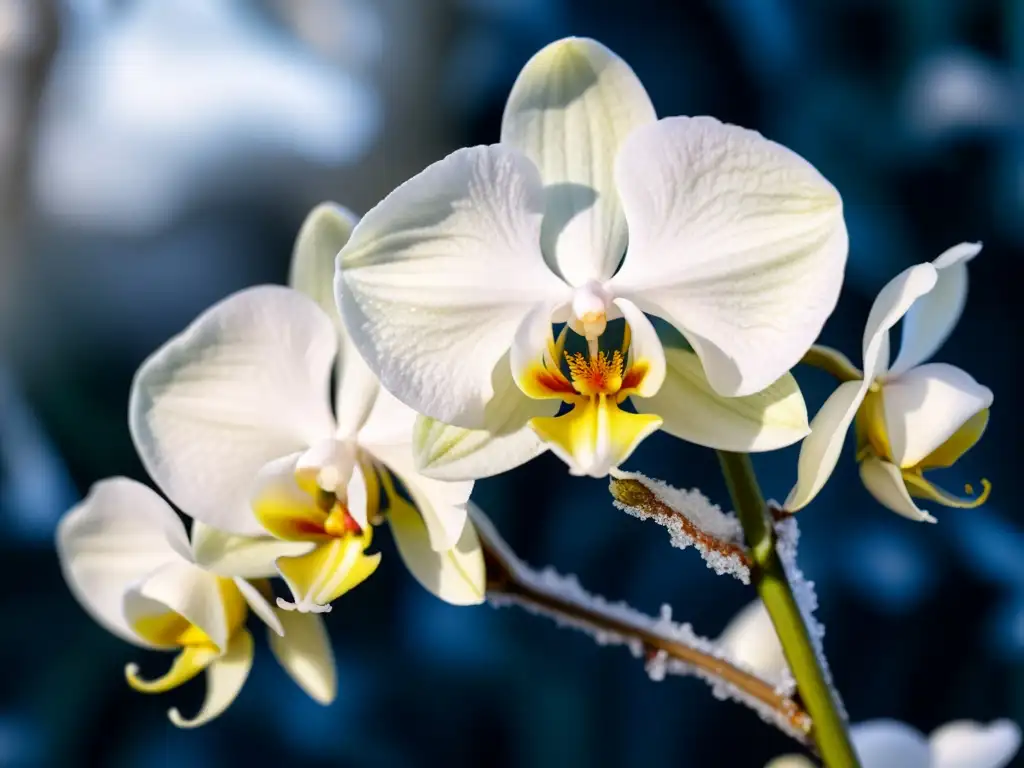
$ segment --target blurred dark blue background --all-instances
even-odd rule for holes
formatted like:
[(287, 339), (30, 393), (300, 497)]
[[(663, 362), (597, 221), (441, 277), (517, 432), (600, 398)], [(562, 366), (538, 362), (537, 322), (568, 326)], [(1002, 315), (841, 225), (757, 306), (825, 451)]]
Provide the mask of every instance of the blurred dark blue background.
[[(938, 358), (966, 369), (998, 395), (986, 438), (942, 480), (952, 489), (985, 475), (995, 485), (990, 502), (979, 511), (938, 510), (939, 525), (913, 524), (876, 506), (860, 486), (852, 460), (844, 461), (824, 493), (803, 513), (802, 566), (819, 588), (829, 659), (853, 720), (895, 717), (926, 731), (953, 718), (1024, 720), (1024, 513), (1015, 497), (1021, 462), (1019, 262), (1024, 228), (1024, 5), (1014, 0), (630, 0), (12, 0), (0, 0), (0, 597), (0, 766), (418, 766), (759, 766), (791, 745), (742, 707), (714, 700), (701, 682), (676, 678), (651, 683), (633, 658), (514, 610), (448, 608), (417, 587), (383, 540), (387, 566), (329, 615), (340, 671), (339, 698), (325, 710), (304, 697), (260, 647), (253, 675), (226, 716), (197, 732), (178, 732), (164, 717), (169, 705), (196, 706), (202, 684), (166, 696), (142, 697), (125, 686), (122, 666), (142, 655), (90, 622), (61, 581), (52, 544), (54, 522), (95, 480), (118, 473), (143, 478), (125, 423), (130, 376), (143, 357), (213, 301), (242, 286), (284, 280), (293, 237), (306, 209), (328, 197), (363, 211), (401, 181), (458, 146), (496, 141), (504, 99), (520, 66), (543, 44), (567, 34), (595, 36), (629, 61), (648, 88), (660, 115), (709, 114), (756, 129), (809, 157), (844, 195), (852, 245), (844, 297), (823, 338), (858, 359), (861, 329), (874, 293), (895, 273), (962, 240), (983, 239), (986, 249), (972, 264), (968, 310)], [(752, 594), (736, 583), (713, 577), (694, 553), (671, 550), (663, 531), (614, 511), (603, 482), (571, 479), (559, 460), (547, 456), (509, 475), (480, 483), (474, 497), (526, 561), (576, 573), (588, 588), (655, 614), (663, 601), (702, 634), (715, 636)], [(726, 501), (713, 454), (657, 435), (644, 444), (629, 466)], [(795, 477), (795, 450), (758, 458), (768, 495), (783, 498)], [(825, 399), (832, 382), (802, 370), (799, 375), (811, 411)]]

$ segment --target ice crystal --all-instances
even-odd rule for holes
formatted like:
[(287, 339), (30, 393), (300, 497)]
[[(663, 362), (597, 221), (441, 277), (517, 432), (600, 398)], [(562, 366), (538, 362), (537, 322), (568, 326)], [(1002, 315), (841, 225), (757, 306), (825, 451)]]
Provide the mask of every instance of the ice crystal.
[(710, 568), (719, 574), (731, 574), (745, 584), (750, 584), (750, 561), (744, 545), (742, 528), (735, 515), (710, 502), (698, 489), (682, 490), (638, 473), (621, 473), (610, 482), (616, 507), (642, 520), (652, 520), (668, 530), (672, 546), (682, 549), (692, 546), (697, 550)]

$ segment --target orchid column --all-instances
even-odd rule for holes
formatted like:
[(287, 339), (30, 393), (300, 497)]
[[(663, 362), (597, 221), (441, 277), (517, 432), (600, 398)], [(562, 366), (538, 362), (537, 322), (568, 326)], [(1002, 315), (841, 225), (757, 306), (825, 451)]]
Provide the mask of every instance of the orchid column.
[[(643, 87), (627, 64), (595, 41), (569, 38), (546, 47), (526, 65), (509, 96), (499, 144), (458, 150), (402, 185), (362, 218), (339, 257), (336, 291), (341, 314), (356, 347), (387, 390), (422, 414), (415, 433), (420, 471), (442, 479), (474, 479), (506, 471), (551, 448), (577, 475), (613, 474), (647, 435), (660, 428), (677, 437), (735, 455), (793, 445), (808, 434), (806, 407), (789, 370), (806, 354), (836, 304), (848, 251), (839, 192), (806, 160), (759, 134), (706, 117), (658, 119)], [(841, 719), (807, 667), (792, 660), (811, 656), (805, 631), (782, 635), (801, 689), (814, 703), (818, 741), (828, 765), (857, 765)], [(777, 628), (791, 620), (772, 611)], [(754, 498), (748, 481), (739, 494)], [(666, 323), (658, 330), (649, 315)]]

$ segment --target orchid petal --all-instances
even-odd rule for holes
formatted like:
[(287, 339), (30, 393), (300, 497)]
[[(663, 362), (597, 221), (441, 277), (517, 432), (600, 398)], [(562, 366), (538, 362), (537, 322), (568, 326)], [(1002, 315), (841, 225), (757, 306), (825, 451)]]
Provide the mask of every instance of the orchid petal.
[(472, 522), (466, 519), (461, 535), (450, 549), (438, 551), (433, 548), (423, 509), (428, 503), (421, 496), (414, 507), (396, 494), (389, 501), (388, 519), (400, 554), (410, 572), (422, 586), (439, 598), (453, 605), (470, 605), (483, 603), (486, 586), (486, 576), (482, 551)]
[(840, 196), (833, 186), (804, 158), (754, 132), (707, 118), (679, 117), (636, 128), (622, 146), (616, 164), (616, 178), (629, 229), (629, 248), (622, 266), (608, 286), (615, 295), (628, 298), (648, 313), (664, 318), (682, 332), (700, 357), (713, 389), (724, 396), (742, 396), (763, 390), (795, 365), (816, 339), (839, 296), (848, 246)]
[(1021, 746), (1021, 729), (1015, 722), (1005, 719), (986, 724), (967, 721), (954, 721), (940, 727), (930, 734), (931, 768), (1002, 768), (1009, 765)]
[(895, 463), (902, 468), (915, 466), (940, 447), (969, 420), (992, 404), (993, 396), (991, 390), (979, 384), (966, 372), (949, 364), (933, 363), (916, 367), (896, 378), (888, 381), (882, 387), (886, 430)]
[(639, 376), (639, 382), (632, 386), (624, 383), (624, 388), (630, 388), (632, 394), (642, 398), (653, 397), (661, 388), (666, 376), (666, 352), (652, 323), (632, 301), (620, 298), (613, 301), (622, 313), (628, 326), (630, 339), (627, 364), (627, 375)]
[(495, 394), (484, 412), (489, 429), (468, 430), (425, 417), (419, 417), (414, 428), (413, 449), (416, 469), (425, 476), (440, 480), (464, 480), (479, 479), (503, 473), (528, 462), (548, 449), (527, 423), (536, 416), (554, 416), (561, 404), (555, 399), (539, 400), (526, 397), (513, 380), (509, 366), (500, 361), (496, 370), (503, 375), (496, 377)]
[(267, 599), (273, 597), (269, 581), (262, 581), (263, 589), (258, 588), (247, 580), (235, 577), (233, 581), (250, 609), (266, 624), (271, 633), (282, 635), (284, 630), (279, 618), (279, 611)]
[(369, 369), (356, 349), (343, 325), (334, 294), (334, 285), (337, 255), (348, 241), (359, 219), (347, 209), (334, 203), (328, 202), (319, 205), (308, 214), (302, 225), (294, 247), (289, 280), (289, 284), (312, 298), (333, 320), (339, 336), (339, 348), (335, 366), (336, 374), (336, 402), (337, 433), (341, 440), (355, 435), (366, 421), (380, 390), (379, 380)]
[(167, 648), (182, 642), (173, 640), (189, 625), (201, 631), (221, 653), (226, 649), (234, 624), (242, 623), (245, 613), (245, 601), (230, 579), (219, 577), (190, 562), (181, 561), (164, 564), (125, 594), (123, 608), (126, 619), (139, 636)]
[(808, 505), (824, 486), (835, 467), (841, 454), (846, 435), (868, 390), (868, 382), (850, 381), (841, 384), (829, 397), (810, 423), (810, 433), (802, 442), (798, 462), (798, 478), (785, 503), (786, 511), (795, 512)]
[(520, 73), (509, 96), (502, 123), (501, 142), (519, 149), (536, 164), (545, 185), (545, 216), (541, 236), (546, 259), (571, 285), (578, 286), (591, 279), (602, 281), (614, 274), (627, 242), (626, 226), (614, 181), (614, 160), (624, 139), (635, 127), (656, 121), (654, 108), (640, 81), (625, 62), (601, 44), (589, 39), (569, 38), (552, 43), (533, 56)]
[(523, 154), (496, 144), (459, 150), (431, 166), (393, 192), (362, 218), (339, 257), (335, 289), (343, 318), (357, 348), (385, 387), (413, 409), (438, 420), (466, 428), (484, 428), (484, 410), (494, 394), (494, 369), (510, 347), (517, 328), (534, 304), (559, 298), (568, 301), (570, 289), (544, 264), (539, 245), (544, 191), (536, 168)]
[(900, 351), (890, 373), (896, 377), (928, 360), (939, 348), (955, 327), (966, 303), (968, 282), (967, 263), (980, 252), (983, 244), (966, 242), (950, 248), (934, 260), (933, 265), (937, 270), (937, 282), (933, 289), (917, 301), (903, 319)]
[(562, 362), (564, 336), (556, 343), (553, 335), (551, 318), (555, 305), (539, 304), (531, 309), (517, 329), (510, 351), (511, 372), (516, 384), (525, 395), (534, 399), (550, 399), (561, 400), (567, 395), (576, 395), (576, 390), (559, 369)]
[(708, 381), (696, 353), (672, 346), (663, 351), (667, 362), (667, 375), (659, 391), (651, 397), (631, 399), (638, 412), (658, 414), (664, 421), (662, 429), (675, 437), (703, 446), (735, 452), (755, 452), (773, 450), (793, 444), (808, 435), (807, 411), (799, 388), (794, 378), (788, 373), (760, 393), (743, 397), (727, 398), (717, 394)]
[(183, 718), (177, 708), (173, 708), (168, 711), (169, 720), (179, 728), (194, 728), (209, 723), (225, 711), (238, 696), (250, 672), (254, 656), (254, 644), (252, 635), (247, 630), (242, 630), (233, 636), (224, 654), (211, 663), (206, 670), (206, 691), (203, 704), (198, 714), (190, 719)]
[(904, 316), (918, 299), (933, 289), (939, 276), (932, 264), (919, 264), (906, 269), (886, 284), (879, 293), (872, 305), (866, 325), (862, 341), (862, 354), (864, 366), (863, 380), (870, 382), (887, 371), (889, 366), (889, 332)]
[(899, 468), (892, 463), (870, 455), (860, 463), (860, 477), (865, 486), (875, 499), (885, 507), (909, 519), (921, 522), (938, 522), (931, 514), (918, 508), (907, 488)]
[(389, 444), (400, 443), (410, 444), (419, 414), (385, 389), (381, 388), (364, 423), (356, 436), (356, 441), (361, 445), (383, 443)]
[(160, 349), (141, 366), (133, 383), (129, 409), (129, 425), (144, 465), (170, 499), (196, 519), (220, 529), (244, 535), (261, 533), (248, 505), (253, 477), (269, 461), (300, 450), (334, 434), (335, 425), (329, 409), (328, 383), (337, 345), (336, 332), (328, 316), (310, 299), (294, 289), (264, 285), (237, 293), (204, 312), (187, 330)]
[(190, 557), (188, 538), (180, 519), (162, 498), (148, 487), (127, 478), (111, 478), (96, 483), (85, 498), (62, 518), (57, 528), (56, 539), (58, 557), (67, 583), (77, 600), (100, 625), (120, 638), (137, 645), (152, 647), (157, 645), (140, 638), (123, 613), (124, 595), (146, 577), (169, 563), (185, 563)]
[(919, 464), (920, 469), (945, 468), (952, 467), (958, 460), (980, 440), (987, 427), (990, 413), (988, 409), (984, 409), (970, 418), (948, 439), (940, 446), (925, 457)]
[[(575, 391), (558, 370), (560, 351), (553, 340), (551, 317), (553, 305), (541, 303), (532, 308), (517, 330), (511, 348), (495, 367), (492, 383), (494, 394), (484, 409), (482, 429), (468, 430), (421, 416), (414, 427), (413, 447), (416, 469), (427, 476), (442, 480), (478, 479), (502, 473), (525, 463), (547, 449), (527, 423), (536, 416), (553, 416), (560, 407), (562, 394)], [(561, 386), (563, 393), (551, 392), (551, 385)]]
[[(462, 534), (467, 514), (466, 506), (473, 487), (473, 481), (445, 481), (429, 478), (416, 471), (410, 443), (399, 444), (366, 446), (367, 450), (404, 484), (417, 506), (429, 533), (432, 548), (439, 552), (448, 550), (455, 546)], [(383, 474), (382, 481), (389, 498), (394, 496), (391, 478)]]
[(322, 617), (318, 614), (277, 610), (278, 616), (284, 628), (283, 636), (268, 635), (271, 649), (275, 657), (290, 677), (314, 700), (323, 705), (333, 703), (337, 693), (337, 677), (335, 661), (329, 637)]
[(266, 578), (276, 575), (275, 561), (278, 557), (304, 554), (312, 548), (312, 543), (301, 541), (283, 541), (269, 536), (247, 537), (225, 532), (195, 521), (192, 527), (192, 546), (195, 562), (204, 568), (219, 575), (244, 578)]
[(304, 219), (295, 242), (290, 267), (288, 284), (311, 298), (341, 327), (341, 320), (334, 295), (334, 281), (337, 255), (348, 241), (359, 219), (350, 210), (332, 202), (325, 202), (315, 207)]
[[(496, 433), (486, 430), (467, 430), (422, 417), (417, 426), (415, 448), (418, 471), (425, 476), (440, 480), (450, 481), (483, 479), (504, 473), (522, 465), (549, 449), (527, 423), (512, 432)], [(516, 421), (528, 421), (536, 416), (552, 416), (559, 408), (558, 401), (532, 401), (525, 398), (517, 398)]]

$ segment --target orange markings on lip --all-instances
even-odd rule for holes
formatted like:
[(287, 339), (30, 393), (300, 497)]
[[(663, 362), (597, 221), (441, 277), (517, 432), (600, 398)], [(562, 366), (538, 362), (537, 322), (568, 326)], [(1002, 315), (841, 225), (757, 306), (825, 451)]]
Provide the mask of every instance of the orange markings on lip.
[(362, 529), (358, 523), (343, 505), (337, 504), (328, 517), (324, 524), (324, 531), (329, 535), (337, 537), (343, 537), (350, 534), (358, 534), (362, 533)]
[(628, 369), (623, 377), (621, 388), (622, 391), (627, 391), (635, 389), (641, 384), (649, 369), (648, 363), (643, 362), (635, 363)]
[(576, 392), (572, 385), (560, 372), (545, 368), (537, 367), (531, 372), (531, 376), (539, 387), (543, 390), (560, 397), (564, 395), (575, 395)]
[(535, 365), (528, 376), (536, 386), (539, 392), (571, 402), (579, 396), (613, 395), (620, 394), (625, 397), (641, 384), (650, 367), (643, 362), (632, 365), (625, 372), (622, 352), (617, 351), (609, 355), (602, 352), (589, 359), (581, 353), (565, 354), (570, 373), (571, 380), (560, 371), (546, 366)]
[(289, 521), (291, 527), (297, 537), (312, 535), (314, 536), (319, 535), (321, 536), (326, 534), (325, 525), (322, 523), (317, 523), (307, 519), (293, 519)]

